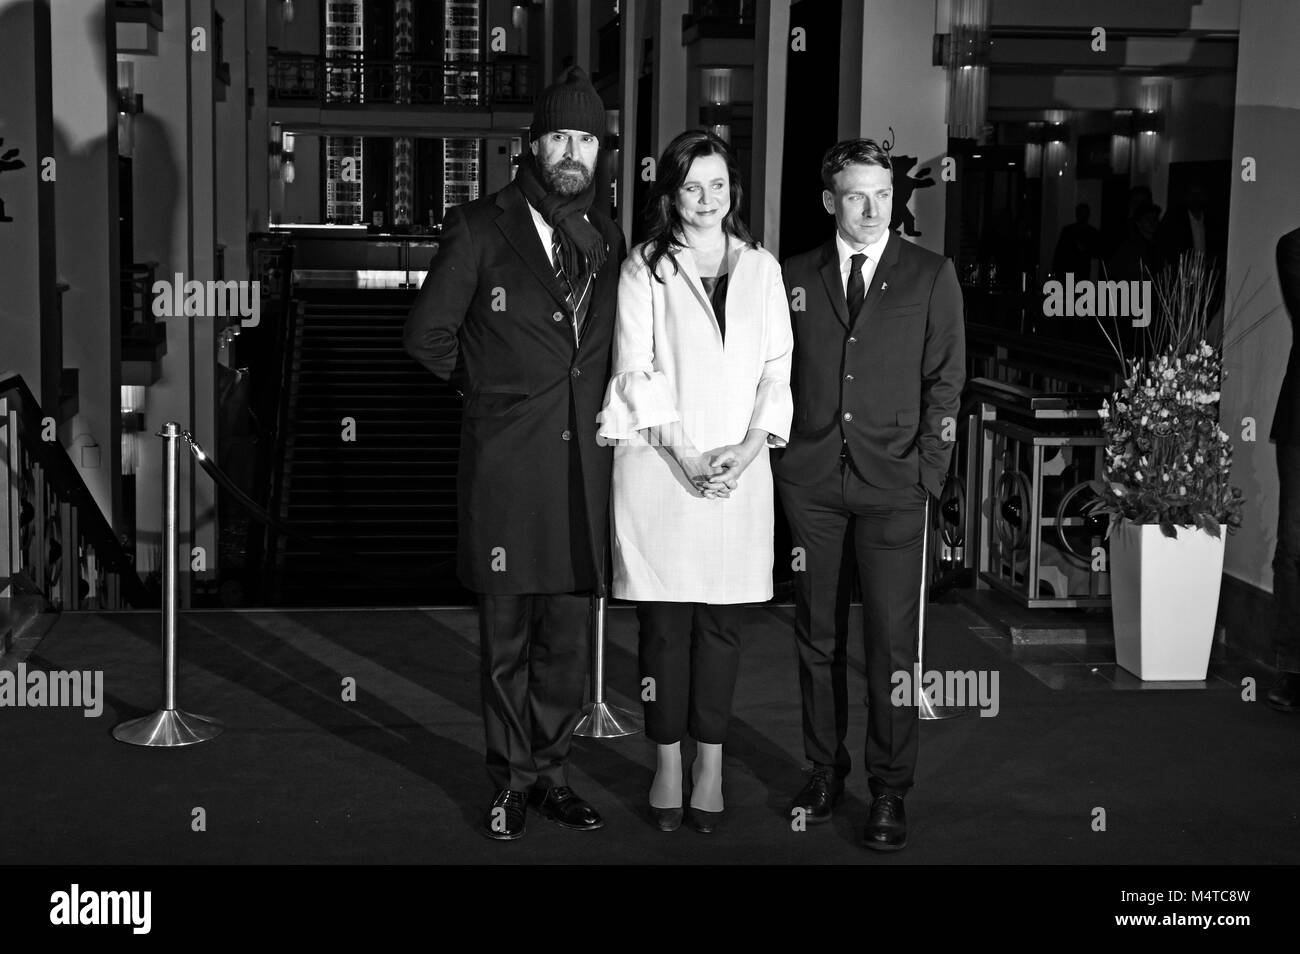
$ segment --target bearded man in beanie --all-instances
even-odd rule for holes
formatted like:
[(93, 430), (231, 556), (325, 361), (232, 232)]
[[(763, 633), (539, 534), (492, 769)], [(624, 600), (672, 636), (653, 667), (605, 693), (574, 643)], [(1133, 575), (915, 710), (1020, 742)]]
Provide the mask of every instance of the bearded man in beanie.
[(604, 106), (582, 69), (574, 68), (537, 98), (528, 151), (522, 156), (515, 180), (498, 192), (448, 210), (439, 247), (404, 328), (406, 352), (465, 396), (458, 473), (458, 577), (479, 596), (481, 680), (488, 774), (495, 791), (481, 822), (484, 835), (501, 841), (524, 835), (527, 807), (569, 829), (588, 830), (604, 827), (599, 813), (566, 784), (570, 739), (584, 700), (590, 650), (591, 596), (605, 595), (611, 447), (598, 445), (596, 420), (608, 381), (619, 269), (627, 248), (618, 227), (591, 205), (599, 187), (594, 173), (606, 118)]

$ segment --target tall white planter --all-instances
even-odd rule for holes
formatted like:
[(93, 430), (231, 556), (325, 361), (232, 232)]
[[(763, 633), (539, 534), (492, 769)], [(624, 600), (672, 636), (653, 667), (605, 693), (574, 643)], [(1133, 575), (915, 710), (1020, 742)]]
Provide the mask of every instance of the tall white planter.
[(1179, 527), (1177, 539), (1164, 536), (1158, 525), (1137, 525), (1121, 519), (1110, 533), (1110, 569), (1112, 606), (1117, 664), (1143, 680), (1205, 680), (1213, 641), (1223, 567), (1226, 526), (1221, 526), (1218, 539), (1199, 528)]

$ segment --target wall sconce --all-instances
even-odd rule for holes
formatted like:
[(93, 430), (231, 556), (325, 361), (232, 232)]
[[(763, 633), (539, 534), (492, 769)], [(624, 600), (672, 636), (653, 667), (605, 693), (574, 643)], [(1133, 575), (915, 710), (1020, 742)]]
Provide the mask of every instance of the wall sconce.
[(268, 151), (269, 155), (269, 175), (274, 178), (279, 178), (281, 169), (282, 151), (282, 128), (279, 122), (272, 122), (270, 126)]
[(1068, 125), (1062, 122), (1055, 123), (1046, 123), (1044, 131), (1045, 141), (1048, 143), (1060, 143), (1064, 144), (1070, 142), (1070, 131)]
[(1143, 110), (1134, 116), (1134, 127), (1138, 133), (1156, 135), (1164, 131), (1164, 116), (1156, 110)]
[(293, 0), (281, 0), (281, 18), (285, 24), (293, 22), (295, 14)]
[(1164, 120), (1171, 98), (1171, 83), (1163, 77), (1143, 78), (1139, 93), (1139, 102), (1133, 118), (1134, 134), (1134, 172), (1147, 175), (1168, 162), (1163, 141)]
[(1132, 158), (1132, 140), (1135, 129), (1134, 110), (1117, 110), (1112, 115), (1112, 131), (1110, 147), (1110, 164), (1112, 172), (1117, 174), (1129, 171)]
[(701, 77), (699, 121), (709, 132), (729, 143), (730, 139), (733, 70), (729, 68), (707, 68), (701, 70)]
[(294, 133), (284, 132), (282, 136), (282, 150), (280, 172), (281, 179), (286, 184), (292, 184), (295, 178), (294, 151)]
[(118, 152), (120, 156), (131, 157), (133, 149), (134, 116), (143, 112), (143, 95), (135, 90), (134, 73), (134, 62), (129, 60), (117, 60), (117, 98)]
[(948, 94), (946, 116), (949, 134), (952, 138), (973, 138), (982, 143), (987, 136), (986, 119), (991, 41), (990, 32), (990, 0), (952, 0), (950, 34), (935, 34), (932, 50), (932, 63), (946, 67), (948, 75)]

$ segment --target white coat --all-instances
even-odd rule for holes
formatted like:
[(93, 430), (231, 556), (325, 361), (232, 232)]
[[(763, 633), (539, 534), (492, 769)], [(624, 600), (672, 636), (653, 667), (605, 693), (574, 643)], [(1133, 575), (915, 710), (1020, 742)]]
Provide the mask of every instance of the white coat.
[[(599, 420), (598, 438), (616, 444), (612, 479), (613, 597), (633, 600), (728, 604), (765, 601), (772, 597), (774, 497), (768, 447), (787, 444), (793, 411), (789, 380), (793, 342), (788, 305), (780, 265), (769, 252), (729, 239), (724, 339), (690, 251), (678, 251), (657, 265), (662, 284), (649, 273), (639, 245), (625, 260), (620, 276), (611, 379)], [(664, 447), (653, 446), (639, 430), (679, 420), (699, 453), (743, 441), (751, 427), (771, 435), (728, 498), (705, 498), (689, 481)]]

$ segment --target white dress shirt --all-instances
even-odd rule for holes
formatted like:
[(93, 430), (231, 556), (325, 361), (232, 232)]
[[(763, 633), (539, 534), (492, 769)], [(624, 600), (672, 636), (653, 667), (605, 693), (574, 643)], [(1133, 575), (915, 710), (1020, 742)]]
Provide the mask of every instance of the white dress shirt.
[(836, 234), (836, 243), (839, 260), (841, 283), (847, 299), (847, 285), (852, 266), (851, 257), (855, 254), (862, 253), (868, 256), (861, 269), (864, 285), (864, 292), (870, 289), (874, 274), (889, 238), (889, 230), (885, 231), (879, 239), (867, 245), (856, 248), (849, 245), (837, 229)]

